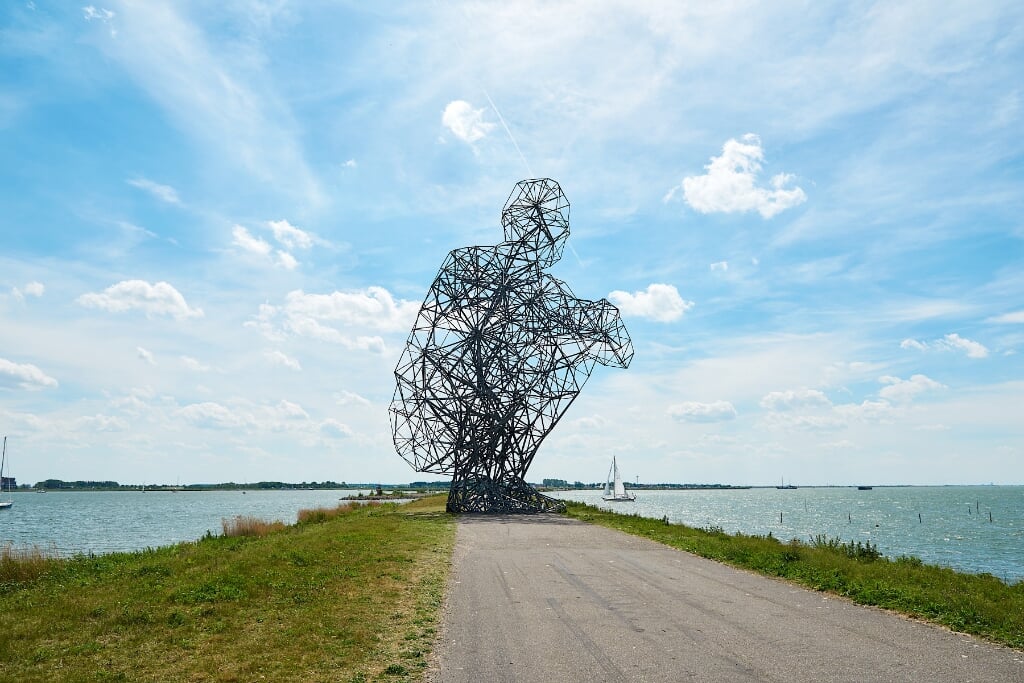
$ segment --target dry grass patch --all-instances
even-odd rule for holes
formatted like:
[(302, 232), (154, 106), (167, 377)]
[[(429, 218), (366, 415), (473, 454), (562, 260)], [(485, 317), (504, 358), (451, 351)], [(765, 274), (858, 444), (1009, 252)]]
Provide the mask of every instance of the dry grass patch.
[(0, 583), (17, 582), (27, 582), (37, 578), (47, 571), (59, 558), (57, 550), (44, 551), (37, 546), (19, 549), (10, 544), (0, 545)]
[(316, 523), (321, 523), (339, 516), (347, 514), (363, 506), (377, 506), (382, 503), (375, 501), (367, 501), (366, 503), (350, 502), (341, 503), (332, 508), (320, 506), (309, 508), (300, 509), (297, 515), (297, 524)]
[(227, 537), (253, 536), (260, 537), (275, 531), (283, 530), (285, 526), (283, 522), (276, 520), (271, 522), (252, 516), (245, 516), (239, 515), (230, 519), (222, 519), (222, 525), (223, 535)]

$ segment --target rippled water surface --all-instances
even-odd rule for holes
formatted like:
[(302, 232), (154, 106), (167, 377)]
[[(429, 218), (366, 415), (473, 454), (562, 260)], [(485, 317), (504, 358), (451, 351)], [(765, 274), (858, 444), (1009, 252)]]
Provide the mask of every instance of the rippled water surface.
[(62, 553), (89, 552), (99, 553), (134, 550), (196, 540), (209, 532), (220, 535), (222, 519), (248, 514), (269, 521), (278, 520), (293, 524), (300, 509), (318, 506), (335, 507), (341, 496), (358, 494), (357, 490), (262, 490), (257, 491), (182, 491), (174, 493), (162, 491), (70, 492), (14, 492), (8, 496), (15, 504), (10, 510), (0, 510), (0, 544), (11, 543), (17, 547), (39, 546), (44, 549), (55, 549)]
[(818, 534), (856, 541), (871, 541), (886, 556), (913, 555), (927, 562), (970, 572), (987, 572), (1011, 582), (1024, 581), (1024, 486), (878, 487), (864, 492), (853, 488), (828, 488), (656, 491), (638, 491), (636, 503), (604, 503), (600, 491), (565, 491), (553, 495), (623, 512), (631, 512), (697, 527), (720, 526), (726, 531), (807, 540)]

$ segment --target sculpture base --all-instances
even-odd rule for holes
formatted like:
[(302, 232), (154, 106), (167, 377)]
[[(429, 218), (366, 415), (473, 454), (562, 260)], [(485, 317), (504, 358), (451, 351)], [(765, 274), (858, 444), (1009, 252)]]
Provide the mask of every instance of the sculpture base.
[(496, 481), (489, 479), (478, 478), (457, 480), (452, 482), (446, 505), (447, 511), (453, 513), (526, 514), (544, 512), (564, 512), (565, 502), (543, 495), (523, 480), (512, 480)]

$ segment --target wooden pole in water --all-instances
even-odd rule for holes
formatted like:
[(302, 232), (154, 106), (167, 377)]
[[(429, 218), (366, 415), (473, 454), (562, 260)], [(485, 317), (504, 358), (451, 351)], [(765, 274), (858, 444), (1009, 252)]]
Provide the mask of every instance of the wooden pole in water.
[(781, 524), (783, 521), (783, 514), (784, 513), (780, 512), (779, 517), (779, 523)]
[(919, 513), (919, 523), (923, 523), (923, 521), (921, 513)]
[(989, 513), (989, 520), (991, 524), (993, 521), (992, 514), (990, 510)]

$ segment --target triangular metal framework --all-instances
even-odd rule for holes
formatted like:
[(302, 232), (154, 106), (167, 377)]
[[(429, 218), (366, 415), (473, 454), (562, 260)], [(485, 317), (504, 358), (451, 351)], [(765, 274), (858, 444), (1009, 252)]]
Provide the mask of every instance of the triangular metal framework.
[(501, 513), (557, 510), (565, 507), (561, 502), (538, 493), (524, 478), (541, 444), (577, 396), (596, 364), (627, 368), (633, 356), (633, 346), (616, 308), (606, 300), (592, 301), (577, 299), (566, 284), (543, 271), (560, 259), (569, 231), (569, 205), (558, 183), (548, 178), (519, 181), (501, 213), (506, 241), (494, 246), (473, 246), (450, 251), (424, 301), (395, 372), (397, 386), (389, 412), (396, 450), (417, 471), (452, 476), (447, 506), (449, 511)]

